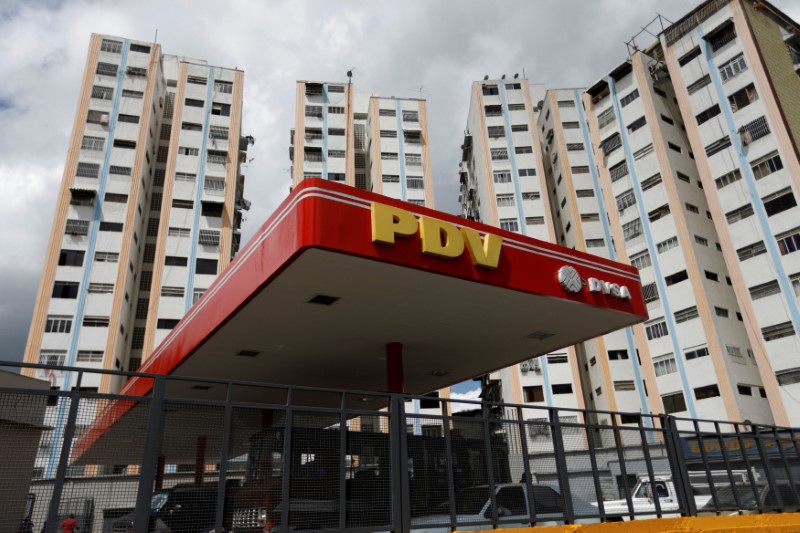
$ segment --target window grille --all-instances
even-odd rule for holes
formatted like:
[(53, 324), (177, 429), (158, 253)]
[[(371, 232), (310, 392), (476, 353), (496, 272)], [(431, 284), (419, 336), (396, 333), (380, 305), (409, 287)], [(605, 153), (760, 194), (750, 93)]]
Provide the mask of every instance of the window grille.
[(764, 137), (770, 133), (770, 129), (768, 124), (766, 118), (762, 116), (742, 126), (738, 130), (742, 144), (746, 146), (758, 139)]
[(114, 288), (114, 284), (110, 283), (89, 283), (88, 293), (101, 294), (109, 294), (113, 293)]
[(146, 68), (136, 67), (127, 67), (126, 71), (127, 75), (134, 76), (146, 76), (147, 74), (147, 70)]
[(122, 50), (123, 43), (122, 42), (106, 39), (101, 40), (101, 51), (106, 52), (117, 54), (121, 54)]
[(328, 157), (331, 158), (345, 158), (345, 151), (343, 150), (328, 150)]
[(417, 111), (408, 111), (404, 110), (403, 112), (402, 110), (402, 120), (405, 122), (419, 122), (419, 116)]
[(490, 105), (485, 107), (485, 116), (489, 117), (496, 116), (502, 116), (502, 107), (499, 105)]
[(770, 341), (785, 337), (796, 335), (795, 334), (794, 328), (791, 322), (786, 322), (775, 325), (766, 327), (761, 330), (765, 341)]
[(639, 93), (638, 89), (635, 89), (629, 93), (625, 96), (620, 99), (620, 107), (624, 107), (631, 103), (639, 97)]
[(55, 366), (63, 366), (65, 362), (66, 354), (66, 350), (43, 350), (40, 352), (39, 363), (40, 364)]
[(113, 96), (113, 88), (107, 87), (98, 86), (94, 86), (92, 91), (91, 98), (103, 100), (111, 100)]
[(698, 318), (699, 314), (696, 305), (676, 312), (675, 311), (674, 315), (676, 323), (681, 323), (686, 322), (693, 319)]
[(631, 255), (630, 260), (631, 264), (638, 269), (641, 270), (652, 265), (652, 261), (650, 255), (648, 251), (644, 251), (637, 254)]
[(117, 76), (118, 69), (118, 65), (109, 63), (99, 62), (96, 69), (96, 74), (106, 76)]
[(168, 232), (168, 236), (186, 237), (190, 236), (191, 232), (190, 228), (169, 227)]
[(743, 53), (741, 53), (719, 67), (719, 70), (722, 81), (724, 83), (737, 76), (748, 69)]
[(393, 109), (379, 109), (379, 116), (391, 117), (395, 117), (397, 112)]
[[(141, 327), (136, 327), (133, 331), (132, 336), (132, 340), (131, 349), (142, 349), (144, 341), (145, 333), (145, 328)], [(131, 358), (130, 364), (132, 365), (134, 361), (134, 358)]]
[(220, 245), (220, 231), (216, 230), (204, 230), (200, 229), (199, 232), (199, 244), (203, 245), (216, 246)]
[(638, 218), (623, 225), (623, 232), (625, 241), (629, 241), (641, 235), (642, 233), (642, 224), (641, 219)]
[(229, 137), (229, 128), (225, 127), (215, 126), (210, 126), (209, 131), (209, 138), (217, 140), (227, 140)]
[(145, 298), (139, 298), (137, 302), (136, 313), (135, 318), (138, 320), (146, 319), (148, 314), (149, 303), (149, 299)]
[(598, 125), (600, 129), (601, 129), (608, 125), (612, 123), (616, 120), (615, 112), (612, 106), (598, 115)]
[(669, 333), (665, 321), (662, 320), (657, 322), (646, 324), (645, 329), (648, 340), (652, 340), (663, 337), (669, 335)]
[(82, 139), (81, 148), (83, 150), (98, 151), (102, 151), (104, 147), (105, 139), (101, 137), (84, 136)]
[(491, 160), (508, 160), (508, 150), (505, 148), (491, 148)]
[(663, 253), (678, 246), (678, 241), (677, 237), (672, 237), (657, 244), (657, 249), (658, 253)]
[(80, 362), (94, 363), (98, 363), (102, 362), (104, 355), (104, 351), (92, 350), (79, 350), (77, 353), (77, 361)]
[(422, 158), (421, 154), (405, 154), (405, 162), (407, 166), (418, 167), (422, 167)]
[(198, 156), (199, 154), (199, 148), (185, 147), (182, 146), (178, 148), (178, 155), (194, 156)]
[(183, 297), (185, 292), (184, 287), (172, 286), (162, 286), (160, 293), (162, 297)]
[(759, 242), (737, 249), (737, 254), (740, 261), (743, 261), (762, 254), (766, 254), (766, 249), (764, 241), (759, 241)]
[(628, 207), (630, 207), (636, 204), (636, 197), (632, 189), (625, 192), (616, 197), (616, 201), (618, 210), (622, 212)]
[(216, 195), (220, 195), (224, 194), (225, 184), (225, 180), (216, 178), (206, 178), (204, 181), (204, 190), (211, 194)]
[(84, 236), (88, 235), (88, 231), (90, 222), (85, 220), (67, 219), (65, 233), (71, 235), (75, 235)]
[(407, 177), (407, 189), (424, 189), (424, 181), (422, 177)]
[(614, 134), (606, 139), (600, 143), (600, 147), (603, 151), (606, 157), (622, 146), (622, 141), (620, 136), (618, 133), (614, 133)]
[(191, 75), (187, 76), (187, 83), (192, 84), (203, 85), (207, 85), (207, 81), (208, 81), (206, 77), (194, 76)]
[(207, 162), (216, 164), (225, 165), (227, 164), (227, 152), (207, 150)]
[(502, 126), (490, 126), (487, 128), (488, 136), (491, 138), (496, 138), (505, 137), (505, 128)]

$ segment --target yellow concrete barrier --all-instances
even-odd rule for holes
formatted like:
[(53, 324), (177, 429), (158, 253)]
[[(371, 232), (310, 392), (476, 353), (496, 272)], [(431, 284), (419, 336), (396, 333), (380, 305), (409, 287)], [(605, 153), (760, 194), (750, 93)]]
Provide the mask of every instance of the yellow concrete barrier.
[(715, 533), (800, 533), (800, 513), (786, 513), (782, 514), (774, 514), (735, 516), (670, 518), (584, 525), (554, 526), (543, 528), (526, 528), (504, 529), (503, 533), (541, 533), (545, 531), (549, 533), (688, 533), (692, 532)]

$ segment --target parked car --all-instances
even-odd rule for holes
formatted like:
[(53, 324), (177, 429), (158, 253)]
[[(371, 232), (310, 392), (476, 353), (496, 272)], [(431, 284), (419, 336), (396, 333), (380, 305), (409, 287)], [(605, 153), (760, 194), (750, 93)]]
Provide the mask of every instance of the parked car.
[[(503, 527), (527, 527), (531, 522), (531, 514), (528, 508), (528, 496), (526, 483), (505, 483), (496, 485), (495, 489), (497, 512), (497, 517), (493, 513), (491, 501), (491, 488), (486, 485), (466, 488), (457, 493), (455, 498), (457, 531), (474, 531), (486, 529), (494, 518), (503, 521)], [(535, 525), (557, 525), (564, 524), (564, 504), (562, 496), (550, 486), (535, 483), (532, 487), (533, 493)], [(451, 518), (449, 501), (440, 504), (435, 514), (412, 518), (411, 527), (416, 533), (442, 533), (450, 531), (449, 523)], [(598, 523), (599, 519), (590, 515), (597, 515), (597, 509), (588, 502), (576, 496), (571, 496), (573, 510), (575, 515), (585, 517), (576, 519), (574, 523)], [(482, 524), (465, 525), (478, 522)]]
[[(218, 485), (215, 481), (198, 486), (193, 484), (179, 484), (172, 488), (155, 492), (151, 500), (149, 524), (147, 531), (161, 533), (196, 533), (204, 531), (213, 531), (215, 525)], [(240, 480), (227, 480), (226, 485), (226, 499), (223, 523), (227, 530), (231, 523), (231, 501), (240, 484)], [(134, 529), (134, 514), (132, 513), (112, 522), (112, 533), (131, 533)]]
[[(766, 510), (782, 507), (783, 512), (795, 512), (800, 511), (800, 501), (797, 496), (800, 492), (800, 483), (793, 482), (794, 487), (787, 481), (777, 481), (777, 492), (767, 483), (763, 482), (757, 483), (754, 491), (751, 485), (735, 485), (723, 487), (716, 491), (717, 503), (712, 499), (704, 506), (698, 509), (698, 515), (725, 514), (749, 514), (758, 513), (759, 502)], [(780, 494), (782, 505), (778, 502), (777, 493)], [(738, 495), (739, 501), (738, 506), (734, 492)], [(717, 509), (725, 509), (718, 512)]]

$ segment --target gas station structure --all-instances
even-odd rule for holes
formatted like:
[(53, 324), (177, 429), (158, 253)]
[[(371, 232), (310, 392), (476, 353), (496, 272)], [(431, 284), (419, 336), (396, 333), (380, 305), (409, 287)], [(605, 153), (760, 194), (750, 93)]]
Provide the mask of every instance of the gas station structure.
[[(390, 198), (324, 180), (308, 179), (298, 185), (221, 275), (141, 367), (142, 373), (252, 381), (294, 386), (425, 394), (647, 319), (647, 313), (636, 268)], [(109, 446), (107, 440), (122, 431), (130, 403), (111, 404), (77, 444), (76, 452), (86, 464), (107, 462), (91, 450), (107, 450), (118, 463), (120, 446)], [(197, 387), (191, 382), (172, 381), (173, 392), (183, 398), (224, 399), (225, 387)], [(120, 395), (143, 396), (151, 392), (153, 379), (135, 376), (122, 387)], [(253, 389), (250, 401), (263, 401), (263, 392)], [(348, 395), (351, 407), (359, 404), (357, 395)], [(184, 437), (193, 430), (188, 426), (178, 432)]]

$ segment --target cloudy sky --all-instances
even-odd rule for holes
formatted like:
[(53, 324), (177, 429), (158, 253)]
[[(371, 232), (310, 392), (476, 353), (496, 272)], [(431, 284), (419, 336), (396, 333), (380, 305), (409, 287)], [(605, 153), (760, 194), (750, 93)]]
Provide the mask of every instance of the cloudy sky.
[[(428, 102), (436, 203), (440, 210), (457, 212), (457, 170), (471, 80), (523, 72), (530, 80), (554, 87), (580, 87), (594, 82), (627, 57), (626, 41), (658, 13), (675, 21), (697, 4), (697, 0), (570, 0), (446, 1), (440, 0), (374, 1), (182, 1), (0, 0), (0, 165), (0, 197), (7, 201), (0, 215), (0, 359), (21, 359), (27, 334), (62, 171), (90, 34), (96, 32), (150, 41), (156, 36), (164, 52), (204, 59), (216, 65), (245, 70), (244, 132), (257, 140), (250, 154), (245, 195), (254, 204), (244, 224), (244, 238), (250, 237), (288, 192), (290, 163), (288, 157), (289, 129), (293, 126), (294, 82), (298, 79), (346, 81), (345, 72), (353, 66), (356, 90), (388, 96), (423, 96)], [(800, 16), (800, 1), (773, 0), (797, 20)], [(646, 46), (651, 39), (641, 36), (639, 43)]]

